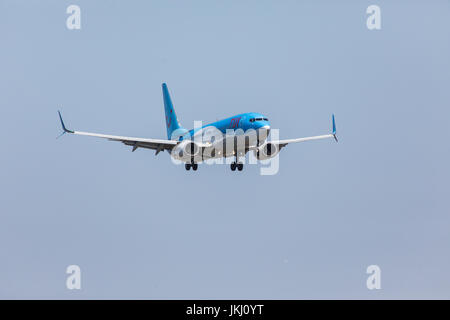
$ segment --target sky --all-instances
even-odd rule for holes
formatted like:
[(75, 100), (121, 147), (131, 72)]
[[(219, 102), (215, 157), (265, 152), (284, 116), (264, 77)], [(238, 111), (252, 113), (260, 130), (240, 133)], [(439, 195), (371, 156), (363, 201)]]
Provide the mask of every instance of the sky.
[[(450, 299), (449, 123), (450, 113), (450, 1), (298, 1), (213, 0), (174, 1), (0, 0), (0, 133), (2, 140), (0, 163), (0, 299)], [(207, 123), (247, 111), (265, 114), (284, 139), (329, 133), (331, 113), (335, 113), (339, 142), (324, 140), (289, 145), (280, 152), (278, 174), (260, 175), (260, 165), (245, 165), (243, 172), (232, 172), (228, 165), (200, 165), (196, 173), (173, 164), (169, 155), (139, 148), (134, 154), (128, 146), (100, 139), (69, 135), (56, 139), (61, 130), (56, 110), (61, 110), (69, 129), (120, 135), (166, 139), (161, 85), (167, 82), (180, 123), (190, 129), (198, 119)], [(81, 30), (68, 30), (66, 8), (73, 3), (81, 8)], [(367, 29), (367, 6), (376, 4), (381, 8), (381, 30)], [(381, 289), (369, 290), (366, 285), (369, 265), (378, 265), (381, 271)], [(68, 290), (66, 284), (70, 264), (81, 268), (81, 290)]]

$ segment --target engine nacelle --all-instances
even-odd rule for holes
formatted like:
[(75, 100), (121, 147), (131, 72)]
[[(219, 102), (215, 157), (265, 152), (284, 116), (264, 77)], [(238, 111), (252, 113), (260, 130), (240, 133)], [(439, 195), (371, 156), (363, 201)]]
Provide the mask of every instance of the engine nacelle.
[(267, 142), (254, 151), (255, 157), (259, 160), (264, 160), (269, 159), (274, 157), (279, 153), (280, 149), (279, 145), (269, 142)]
[(201, 154), (200, 152), (201, 148), (197, 143), (191, 140), (185, 140), (178, 144), (172, 151), (172, 156), (177, 159), (184, 161), (199, 157)]

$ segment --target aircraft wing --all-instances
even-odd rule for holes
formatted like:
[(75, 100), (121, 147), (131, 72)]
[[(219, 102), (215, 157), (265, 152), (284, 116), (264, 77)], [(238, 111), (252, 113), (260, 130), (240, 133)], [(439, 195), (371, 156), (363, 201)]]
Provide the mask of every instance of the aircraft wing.
[(70, 134), (89, 136), (107, 139), (111, 141), (118, 141), (122, 143), (133, 147), (132, 151), (134, 152), (137, 148), (144, 148), (156, 150), (156, 155), (161, 151), (167, 150), (169, 151), (180, 142), (174, 140), (154, 139), (141, 138), (110, 135), (94, 133), (68, 130), (65, 126), (60, 112), (58, 112), (63, 130), (62, 135), (66, 133), (72, 133)]
[(317, 140), (330, 138), (334, 138), (337, 142), (338, 140), (336, 135), (336, 131), (335, 118), (333, 114), (332, 117), (332, 133), (330, 134), (322, 135), (307, 137), (291, 139), (282, 140), (274, 141), (269, 141), (274, 144), (279, 145), (280, 149), (290, 143), (295, 143), (313, 140)]

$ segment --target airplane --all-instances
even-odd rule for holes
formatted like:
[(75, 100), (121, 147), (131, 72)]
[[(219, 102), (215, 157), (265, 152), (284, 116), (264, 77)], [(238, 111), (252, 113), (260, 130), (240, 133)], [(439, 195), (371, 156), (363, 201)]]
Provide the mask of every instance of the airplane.
[(59, 117), (63, 131), (59, 137), (66, 133), (77, 135), (89, 136), (107, 139), (111, 141), (118, 141), (132, 148), (132, 153), (139, 148), (143, 148), (155, 150), (155, 156), (161, 152), (168, 151), (174, 159), (185, 163), (185, 170), (198, 170), (198, 164), (209, 159), (216, 159), (230, 157), (235, 157), (235, 161), (230, 164), (231, 171), (243, 171), (243, 163), (239, 161), (240, 157), (245, 156), (249, 151), (253, 151), (257, 160), (265, 160), (275, 157), (283, 147), (289, 144), (313, 140), (332, 138), (337, 142), (335, 118), (332, 114), (332, 133), (323, 135), (283, 140), (267, 141), (270, 130), (270, 123), (267, 117), (259, 113), (252, 112), (240, 114), (196, 128), (189, 130), (182, 127), (177, 118), (166, 83), (162, 83), (162, 87), (167, 133), (167, 139), (153, 139), (119, 136), (70, 130), (66, 128), (60, 111), (58, 111)]

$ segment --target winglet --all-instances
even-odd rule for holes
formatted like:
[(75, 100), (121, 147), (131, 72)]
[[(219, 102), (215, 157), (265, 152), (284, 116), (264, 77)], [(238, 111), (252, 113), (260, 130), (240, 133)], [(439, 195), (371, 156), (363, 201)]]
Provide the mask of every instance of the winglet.
[(332, 133), (334, 138), (336, 142), (338, 142), (337, 135), (336, 137), (336, 132), (335, 117), (333, 113), (332, 115)]
[(61, 115), (60, 111), (58, 109), (58, 112), (61, 124), (63, 131), (57, 138), (61, 137), (63, 134), (68, 133), (74, 133), (74, 131), (69, 130), (66, 128)]

